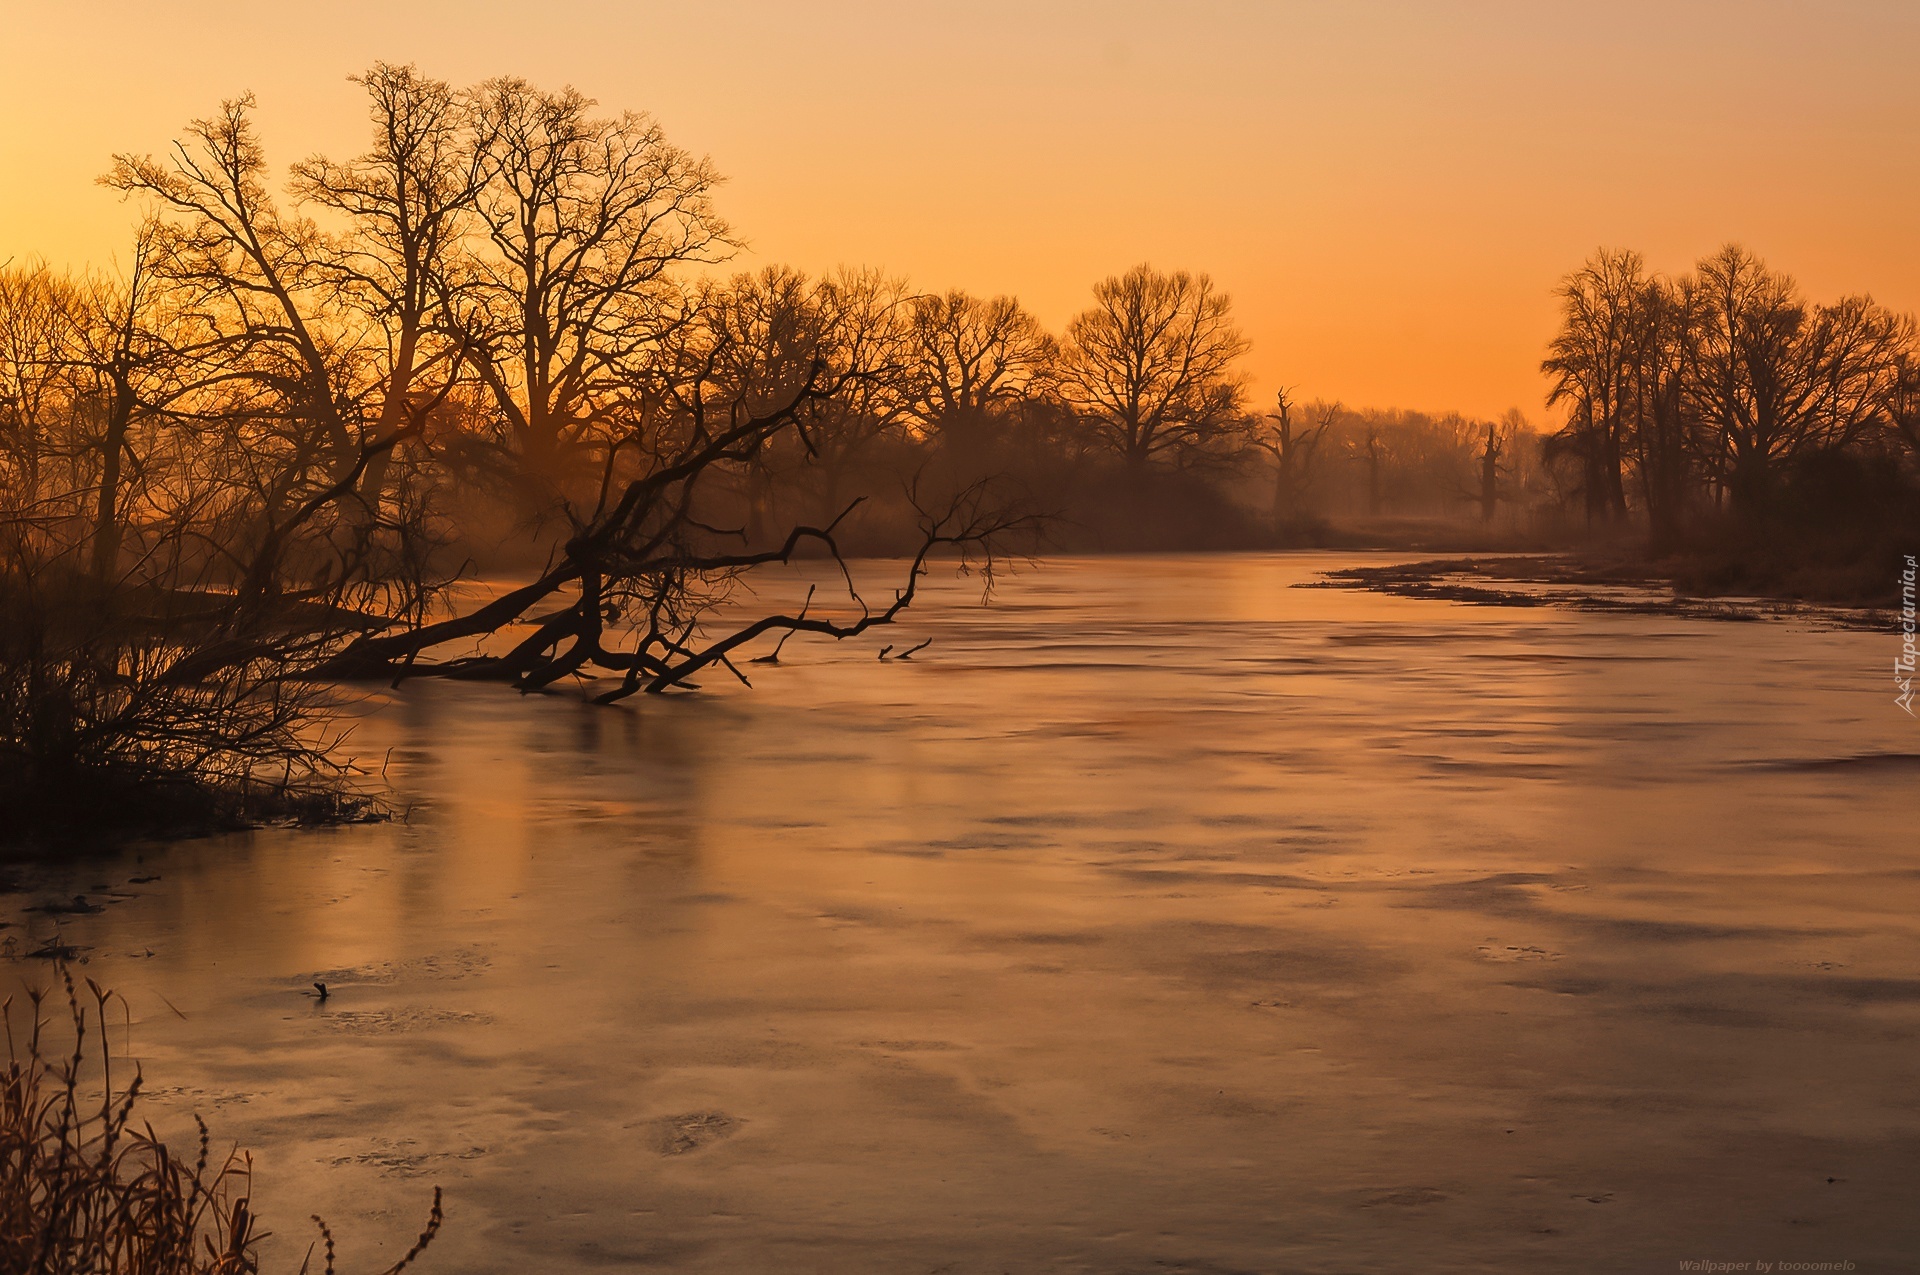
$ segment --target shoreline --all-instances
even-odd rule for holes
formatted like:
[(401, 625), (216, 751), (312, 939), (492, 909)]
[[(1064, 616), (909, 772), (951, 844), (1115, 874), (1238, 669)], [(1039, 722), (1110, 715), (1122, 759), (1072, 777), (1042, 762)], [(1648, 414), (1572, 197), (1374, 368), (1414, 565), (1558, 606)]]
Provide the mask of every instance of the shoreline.
[(1810, 620), (1852, 629), (1876, 631), (1890, 626), (1892, 614), (1887, 608), (1746, 595), (1707, 596), (1683, 592), (1671, 574), (1656, 563), (1584, 560), (1575, 554), (1521, 554), (1491, 556), (1469, 555), (1336, 570), (1297, 587), (1355, 589), (1394, 596), (1449, 601), (1486, 606), (1529, 607), (1545, 606), (1598, 613), (1619, 613), (1727, 621)]

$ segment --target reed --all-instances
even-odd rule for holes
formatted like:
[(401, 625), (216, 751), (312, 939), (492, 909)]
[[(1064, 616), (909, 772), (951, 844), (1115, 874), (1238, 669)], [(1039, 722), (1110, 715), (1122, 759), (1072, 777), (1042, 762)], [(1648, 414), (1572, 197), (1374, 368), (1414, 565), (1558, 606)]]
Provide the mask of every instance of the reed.
[[(26, 993), (27, 1022), (17, 1022), (14, 997), (0, 1005), (10, 1059), (0, 1078), (0, 1272), (39, 1275), (253, 1275), (261, 1269), (255, 1247), (265, 1234), (250, 1206), (253, 1177), (251, 1156), (238, 1149), (216, 1159), (209, 1130), (196, 1115), (197, 1137), (187, 1149), (170, 1146), (135, 1112), (144, 1081), (137, 1067), (123, 1080), (117, 1073), (105, 1030), (114, 994), (88, 979), (84, 996), (68, 973), (63, 978), (71, 1047), (50, 1032), (49, 994), (44, 988)], [(436, 1187), (428, 1222), (412, 1248), (381, 1275), (395, 1275), (411, 1266), (432, 1242), (442, 1223), (441, 1196)], [(327, 1224), (315, 1216), (321, 1235), (298, 1269), (335, 1275), (335, 1247)]]

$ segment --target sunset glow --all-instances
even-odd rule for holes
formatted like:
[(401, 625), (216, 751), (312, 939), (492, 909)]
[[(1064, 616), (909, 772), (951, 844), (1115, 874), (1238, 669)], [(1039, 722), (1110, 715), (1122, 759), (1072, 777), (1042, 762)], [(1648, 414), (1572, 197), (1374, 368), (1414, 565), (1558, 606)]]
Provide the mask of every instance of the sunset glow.
[(221, 4), (21, 6), (8, 18), (11, 68), (0, 84), (0, 251), (77, 265), (122, 250), (133, 214), (94, 182), (116, 151), (160, 152), (184, 123), (251, 89), (274, 164), (363, 145), (363, 106), (347, 77), (384, 58), (463, 84), (508, 71), (547, 85), (573, 84), (611, 110), (645, 110), (728, 177), (718, 206), (751, 247), (739, 264), (880, 265), (925, 288), (1016, 294), (1055, 330), (1084, 305), (1092, 282), (1138, 262), (1209, 272), (1231, 295), (1253, 346), (1247, 365), (1260, 401), (1279, 385), (1357, 405), (1545, 416), (1538, 354), (1555, 323), (1554, 280), (1597, 246), (1637, 246), (1655, 267), (1678, 272), (1731, 238), (1745, 243), (1821, 298), (1865, 290), (1899, 310), (1920, 305), (1915, 207), (1920, 207), (1920, 9), (1908, 3), (1422, 3), (823, 5), (555, 4), (529, 26), (526, 7), (482, 0), (474, 4), (328, 5), (326, 11)]

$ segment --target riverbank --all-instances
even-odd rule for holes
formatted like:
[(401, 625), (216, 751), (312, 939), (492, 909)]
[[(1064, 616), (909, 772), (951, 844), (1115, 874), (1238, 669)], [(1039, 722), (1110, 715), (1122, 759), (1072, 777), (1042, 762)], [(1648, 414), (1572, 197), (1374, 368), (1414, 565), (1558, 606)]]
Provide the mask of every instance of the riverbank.
[(1793, 597), (1699, 595), (1686, 589), (1687, 569), (1680, 561), (1584, 556), (1576, 554), (1509, 554), (1451, 557), (1338, 569), (1309, 586), (1361, 589), (1394, 596), (1504, 607), (1559, 607), (1582, 611), (1728, 621), (1793, 619), (1878, 631), (1892, 625), (1892, 612), (1881, 606), (1837, 604)]

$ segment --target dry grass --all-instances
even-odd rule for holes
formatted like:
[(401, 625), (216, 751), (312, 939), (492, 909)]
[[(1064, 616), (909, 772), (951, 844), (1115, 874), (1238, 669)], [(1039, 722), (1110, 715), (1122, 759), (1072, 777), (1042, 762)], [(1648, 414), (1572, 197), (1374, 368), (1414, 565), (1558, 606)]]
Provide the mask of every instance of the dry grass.
[[(9, 1066), (0, 1076), (0, 1272), (40, 1275), (252, 1275), (260, 1269), (254, 1246), (265, 1235), (251, 1209), (251, 1157), (237, 1149), (216, 1162), (207, 1128), (197, 1117), (198, 1142), (183, 1153), (169, 1146), (133, 1114), (143, 1086), (139, 1069), (119, 1083), (105, 1033), (113, 995), (88, 979), (84, 997), (67, 975), (65, 997), (72, 1038), (70, 1050), (50, 1032), (46, 991), (28, 992), (29, 1023), (16, 1024), (13, 997), (0, 1006), (9, 1045)], [(427, 1225), (409, 1251), (382, 1275), (395, 1275), (413, 1264), (435, 1237), (443, 1219), (437, 1187)], [(325, 1223), (315, 1216), (321, 1237), (299, 1267), (304, 1274), (319, 1259), (321, 1271), (335, 1275), (334, 1240)]]

